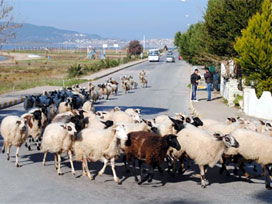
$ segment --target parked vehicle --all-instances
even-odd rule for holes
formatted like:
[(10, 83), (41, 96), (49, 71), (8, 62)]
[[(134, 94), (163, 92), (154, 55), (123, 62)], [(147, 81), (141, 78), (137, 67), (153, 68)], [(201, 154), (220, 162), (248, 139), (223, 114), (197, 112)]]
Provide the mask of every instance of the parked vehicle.
[(166, 59), (166, 63), (170, 62), (174, 63), (175, 61), (175, 59), (173, 55), (167, 55)]

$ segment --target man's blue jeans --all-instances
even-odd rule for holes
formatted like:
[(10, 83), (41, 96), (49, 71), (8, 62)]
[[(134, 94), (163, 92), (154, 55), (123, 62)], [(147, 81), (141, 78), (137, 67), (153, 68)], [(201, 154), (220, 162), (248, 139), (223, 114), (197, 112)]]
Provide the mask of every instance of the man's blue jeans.
[(208, 96), (208, 100), (211, 100), (211, 95), (212, 87), (212, 83), (208, 83), (207, 86)]
[(192, 84), (192, 96), (191, 100), (197, 100), (196, 97), (197, 85)]

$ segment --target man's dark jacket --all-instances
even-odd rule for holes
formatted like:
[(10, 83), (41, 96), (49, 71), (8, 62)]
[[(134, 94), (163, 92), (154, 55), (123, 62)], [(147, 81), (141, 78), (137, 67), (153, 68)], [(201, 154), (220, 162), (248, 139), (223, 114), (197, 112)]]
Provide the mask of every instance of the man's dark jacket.
[(201, 77), (195, 73), (194, 72), (191, 76), (191, 84), (196, 85), (198, 85), (198, 81), (197, 83), (196, 81), (201, 79)]
[(205, 72), (204, 76), (206, 83), (213, 83), (213, 75), (210, 71), (206, 73)]

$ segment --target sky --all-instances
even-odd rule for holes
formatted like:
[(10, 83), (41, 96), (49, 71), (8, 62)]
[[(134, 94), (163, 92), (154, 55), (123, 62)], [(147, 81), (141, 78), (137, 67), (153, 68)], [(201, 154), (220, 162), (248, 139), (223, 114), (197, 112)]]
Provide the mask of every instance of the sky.
[(173, 38), (177, 31), (185, 32), (189, 25), (201, 21), (207, 5), (208, 0), (7, 0), (10, 4), (14, 6), (13, 14), (15, 22), (22, 23), (28, 23), (45, 26), (52, 26), (57, 28), (70, 30), (92, 34), (97, 34), (103, 37), (124, 39), (128, 40), (137, 39), (142, 39), (144, 34), (146, 39), (157, 38)]

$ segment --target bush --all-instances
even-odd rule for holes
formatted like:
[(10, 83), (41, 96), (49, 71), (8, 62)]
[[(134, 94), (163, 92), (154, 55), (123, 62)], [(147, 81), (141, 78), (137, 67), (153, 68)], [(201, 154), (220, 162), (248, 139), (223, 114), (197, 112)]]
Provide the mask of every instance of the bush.
[(68, 70), (68, 74), (69, 78), (77, 77), (77, 78), (82, 75), (83, 75), (83, 69), (80, 64), (75, 64), (71, 66), (70, 67)]

